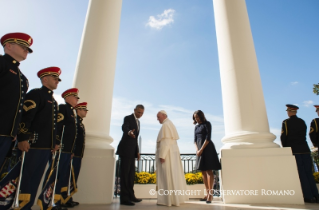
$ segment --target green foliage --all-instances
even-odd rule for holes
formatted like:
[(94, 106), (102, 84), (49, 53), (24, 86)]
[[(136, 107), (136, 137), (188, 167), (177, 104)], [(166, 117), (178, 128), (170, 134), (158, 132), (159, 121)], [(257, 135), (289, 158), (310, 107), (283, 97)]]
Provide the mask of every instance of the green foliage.
[(313, 93), (317, 95), (319, 95), (319, 83), (317, 84), (312, 85), (314, 86), (313, 89)]

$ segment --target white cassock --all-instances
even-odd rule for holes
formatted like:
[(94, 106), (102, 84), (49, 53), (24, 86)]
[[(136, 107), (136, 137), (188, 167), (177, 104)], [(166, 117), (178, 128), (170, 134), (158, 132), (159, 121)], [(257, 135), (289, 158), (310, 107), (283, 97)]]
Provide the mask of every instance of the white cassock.
[[(180, 157), (180, 153), (177, 142), (179, 138), (177, 131), (173, 123), (167, 118), (163, 121), (161, 130), (159, 132), (157, 140), (156, 157), (156, 170), (157, 196), (157, 204), (162, 205), (173, 206), (178, 206), (183, 203), (189, 199), (186, 193), (187, 188), (184, 174)], [(159, 158), (165, 159), (165, 163), (161, 163)]]

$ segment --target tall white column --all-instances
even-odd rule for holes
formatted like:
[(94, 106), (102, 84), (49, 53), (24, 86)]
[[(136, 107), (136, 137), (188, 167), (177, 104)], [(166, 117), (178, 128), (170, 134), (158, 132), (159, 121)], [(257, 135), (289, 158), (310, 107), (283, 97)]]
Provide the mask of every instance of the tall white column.
[(222, 148), (273, 148), (279, 146), (273, 142), (276, 137), (270, 133), (259, 71), (250, 25), (245, 2), (244, 0), (229, 1), (221, 0), (214, 0), (214, 7), (220, 69), (224, 113), (225, 129), (225, 136), (222, 141), (226, 145)]
[(79, 52), (78, 59), (73, 86), (79, 88), (79, 93), (80, 101), (84, 101), (88, 102), (88, 112), (87, 116), (83, 121), (86, 129), (85, 150), (81, 171), (78, 182), (78, 187), (79, 191), (75, 194), (74, 198), (82, 203), (112, 203), (114, 187), (114, 171), (115, 165), (114, 148), (109, 144), (114, 140), (109, 136), (112, 105), (113, 90), (119, 32), (122, 0), (90, 0), (89, 4)]
[[(213, 0), (218, 49), (225, 125), (225, 136), (221, 141), (225, 144), (221, 150), (221, 159), (222, 167), (221, 176), (223, 189), (236, 193), (224, 194), (223, 197), (225, 203), (279, 203), (302, 204), (303, 202), (299, 179), (295, 160), (290, 148), (279, 148), (279, 145), (274, 143), (275, 135), (270, 133), (259, 71), (245, 0)], [(283, 192), (288, 190), (293, 190), (293, 195), (276, 195), (276, 192)], [(281, 125), (280, 121), (277, 125)]]

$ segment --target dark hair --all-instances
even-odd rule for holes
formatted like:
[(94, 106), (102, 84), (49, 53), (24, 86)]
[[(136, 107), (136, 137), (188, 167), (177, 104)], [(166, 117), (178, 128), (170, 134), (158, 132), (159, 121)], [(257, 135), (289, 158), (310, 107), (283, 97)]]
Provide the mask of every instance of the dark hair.
[(137, 104), (139, 105), (136, 105), (135, 109), (143, 109), (144, 111), (144, 106), (141, 104)]
[(192, 117), (193, 117), (193, 122), (194, 120), (193, 124), (197, 124), (196, 120), (195, 119), (194, 115), (197, 114), (200, 119), (201, 122), (203, 123), (207, 121), (204, 114), (201, 110), (196, 110), (198, 111), (195, 111)]

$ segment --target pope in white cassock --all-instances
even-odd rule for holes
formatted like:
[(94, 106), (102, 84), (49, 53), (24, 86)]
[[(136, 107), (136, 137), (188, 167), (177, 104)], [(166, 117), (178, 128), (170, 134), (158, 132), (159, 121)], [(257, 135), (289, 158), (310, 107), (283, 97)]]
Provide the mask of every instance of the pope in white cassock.
[(172, 122), (167, 117), (167, 113), (163, 110), (157, 113), (157, 118), (162, 125), (158, 135), (157, 141), (156, 156), (156, 171), (157, 195), (157, 205), (178, 206), (188, 200), (186, 193), (187, 188), (180, 157), (180, 153), (177, 142), (179, 138), (176, 128)]

